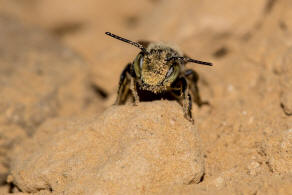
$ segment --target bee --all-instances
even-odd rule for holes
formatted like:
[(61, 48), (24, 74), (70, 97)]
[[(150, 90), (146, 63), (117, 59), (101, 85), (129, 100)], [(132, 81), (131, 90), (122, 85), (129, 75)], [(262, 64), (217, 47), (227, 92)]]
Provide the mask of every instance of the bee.
[(197, 83), (199, 78), (197, 73), (191, 69), (185, 69), (185, 65), (189, 62), (203, 65), (212, 66), (212, 63), (192, 59), (184, 55), (178, 50), (165, 44), (142, 41), (134, 42), (116, 35), (109, 32), (104, 33), (114, 38), (132, 45), (140, 49), (140, 51), (132, 63), (128, 63), (122, 72), (120, 78), (117, 96), (115, 103), (117, 105), (125, 104), (131, 96), (135, 106), (141, 101), (150, 101), (158, 99), (166, 99), (177, 100), (183, 108), (184, 116), (193, 123), (192, 112), (192, 100), (200, 107), (209, 102), (202, 101), (199, 92)]

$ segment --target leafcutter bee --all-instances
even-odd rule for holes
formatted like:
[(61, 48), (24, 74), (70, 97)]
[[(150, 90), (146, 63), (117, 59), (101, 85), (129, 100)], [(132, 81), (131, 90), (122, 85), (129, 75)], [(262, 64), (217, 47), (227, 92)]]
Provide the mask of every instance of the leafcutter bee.
[(131, 97), (135, 105), (137, 105), (139, 101), (150, 101), (163, 98), (177, 100), (183, 108), (184, 115), (189, 121), (193, 122), (191, 108), (192, 110), (192, 99), (199, 107), (207, 103), (201, 100), (197, 83), (198, 81), (198, 75), (193, 69), (185, 69), (185, 65), (189, 62), (205, 65), (212, 66), (212, 63), (192, 59), (184, 55), (179, 51), (168, 45), (159, 43), (154, 43), (143, 41), (134, 42), (108, 32), (104, 33), (118, 40), (131, 44), (141, 50), (132, 63), (128, 63), (121, 74), (120, 79), (117, 97), (115, 103), (117, 105), (125, 104), (127, 100)]

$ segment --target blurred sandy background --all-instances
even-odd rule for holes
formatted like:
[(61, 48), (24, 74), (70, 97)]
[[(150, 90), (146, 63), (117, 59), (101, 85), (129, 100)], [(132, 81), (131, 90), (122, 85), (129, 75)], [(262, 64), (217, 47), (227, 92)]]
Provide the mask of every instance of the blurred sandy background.
[[(191, 194), (291, 194), (292, 188), (292, 2), (288, 0), (223, 0), (219, 1), (205, 0), (149, 0), (137, 1), (133, 0), (121, 1), (91, 0), (0, 0), (0, 164), (0, 193), (73, 194), (116, 193)], [(168, 167), (168, 176), (147, 172), (150, 180), (130, 180), (137, 176), (135, 171), (127, 176), (129, 182), (122, 183), (122, 192), (114, 184), (106, 182), (109, 178), (123, 178), (124, 172), (115, 170), (114, 164), (103, 170), (97, 178), (105, 183), (94, 183), (93, 176), (83, 180), (71, 175), (70, 179), (58, 179), (65, 167), (45, 172), (51, 164), (58, 164), (62, 159), (54, 158), (48, 137), (56, 137), (59, 129), (63, 129), (65, 133), (54, 139), (54, 144), (64, 146), (69, 143), (88, 144), (88, 148), (95, 146), (93, 141), (71, 141), (66, 139), (67, 134), (78, 134), (77, 129), (93, 129), (98, 127), (102, 120), (97, 118), (101, 115), (106, 122), (110, 115), (122, 127), (117, 127), (110, 122), (107, 128), (124, 128), (135, 129), (127, 119), (140, 113), (139, 108), (149, 112), (149, 118), (154, 117), (151, 106), (143, 105), (132, 112), (131, 107), (120, 108), (126, 110), (109, 110), (110, 114), (102, 114), (114, 102), (120, 72), (128, 62), (132, 61), (138, 52), (136, 48), (106, 36), (106, 30), (134, 41), (139, 40), (162, 41), (178, 45), (182, 51), (193, 58), (214, 62), (213, 68), (188, 64), (200, 74), (199, 85), (203, 99), (208, 100), (211, 104), (200, 109), (194, 106), (193, 111), (198, 135), (202, 156), (205, 162), (204, 176), (198, 184), (185, 184), (176, 179), (177, 174), (171, 174), (179, 164)], [(178, 117), (178, 128), (184, 127), (183, 120), (179, 118), (180, 108), (174, 104), (155, 102), (158, 108), (157, 113), (172, 112), (164, 109), (163, 104), (178, 111), (171, 116)], [(143, 164), (129, 153), (122, 158), (129, 164)], [(37, 159), (42, 155), (53, 155), (49, 164), (40, 165)], [(98, 143), (95, 148), (111, 148), (105, 143)], [(68, 161), (79, 153), (69, 153)], [(125, 148), (129, 141), (118, 141)], [(115, 159), (120, 157), (107, 157), (101, 153), (101, 158)], [(158, 128), (145, 123), (143, 128)], [(119, 137), (119, 135), (107, 133), (107, 137)], [(174, 134), (169, 140), (175, 139), (178, 135)], [(119, 113), (127, 113), (119, 119)], [(83, 136), (91, 140), (89, 133)], [(137, 170), (132, 165), (128, 170)], [(164, 136), (157, 133), (159, 140)], [(96, 167), (88, 172), (93, 174)], [(181, 168), (188, 173), (189, 168)], [(193, 151), (186, 147), (185, 152)], [(142, 145), (138, 151), (143, 153)], [(82, 170), (90, 166), (85, 164)], [(138, 116), (137, 121), (144, 121)], [(59, 185), (51, 183), (56, 180)], [(177, 147), (181, 146), (179, 140)]]

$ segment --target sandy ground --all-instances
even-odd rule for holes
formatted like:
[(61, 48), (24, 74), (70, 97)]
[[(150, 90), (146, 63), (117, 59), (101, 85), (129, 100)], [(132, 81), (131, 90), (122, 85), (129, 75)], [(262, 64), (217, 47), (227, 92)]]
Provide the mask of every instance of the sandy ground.
[[(164, 0), (124, 1), (86, 0), (75, 2), (68, 0), (29, 0), (25, 1), (9, 0), (0, 0), (0, 180), (0, 194), (16, 193), (23, 194), (179, 194), (291, 194), (292, 188), (292, 2), (287, 0), (192, 1)], [(206, 67), (188, 63), (188, 67), (196, 70), (200, 76), (199, 86), (202, 98), (210, 102), (210, 106), (193, 107), (194, 126), (184, 119), (181, 107), (176, 102), (164, 101), (146, 102), (136, 107), (131, 105), (117, 107), (112, 105), (115, 99), (119, 74), (127, 63), (133, 60), (138, 52), (136, 48), (103, 35), (106, 30), (133, 40), (163, 41), (178, 45), (187, 55), (194, 58), (214, 62), (214, 67)]]

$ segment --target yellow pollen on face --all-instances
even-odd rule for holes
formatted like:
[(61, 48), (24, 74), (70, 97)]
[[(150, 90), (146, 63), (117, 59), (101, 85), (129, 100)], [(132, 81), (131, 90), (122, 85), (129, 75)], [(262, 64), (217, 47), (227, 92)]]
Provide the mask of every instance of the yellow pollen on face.
[(165, 76), (167, 73), (169, 68), (168, 67), (165, 63), (165, 55), (164, 53), (161, 55), (154, 55), (152, 58), (148, 59), (144, 65), (142, 72), (142, 77), (144, 82), (149, 85), (158, 85), (164, 80)]

